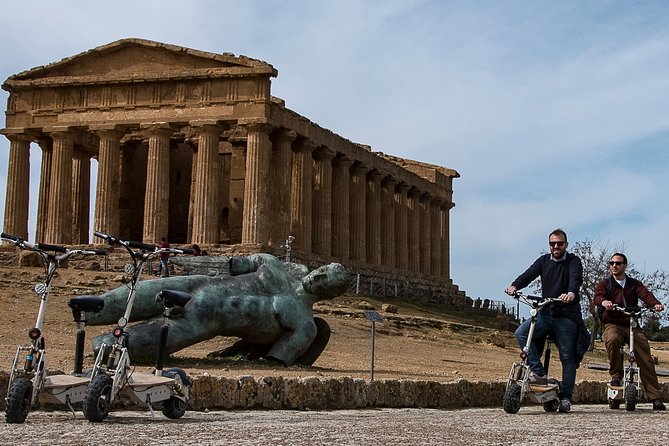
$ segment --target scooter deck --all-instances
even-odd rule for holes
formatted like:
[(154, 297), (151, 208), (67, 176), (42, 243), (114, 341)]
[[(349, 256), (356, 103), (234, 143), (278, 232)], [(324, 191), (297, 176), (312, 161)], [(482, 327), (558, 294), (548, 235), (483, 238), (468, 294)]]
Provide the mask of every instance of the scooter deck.
[(559, 387), (558, 384), (549, 384), (551, 383), (543, 385), (535, 384), (530, 384), (530, 388), (532, 392), (538, 393), (545, 392), (552, 390), (553, 390)]
[(172, 378), (161, 376), (156, 376), (152, 374), (144, 373), (134, 373), (128, 380), (128, 385), (132, 387), (147, 386), (154, 386), (164, 384), (169, 384), (174, 382), (174, 379)]
[(52, 375), (46, 377), (44, 381), (44, 389), (51, 389), (56, 388), (69, 387), (83, 384), (87, 384), (90, 382), (90, 378), (86, 377), (81, 377), (69, 375)]

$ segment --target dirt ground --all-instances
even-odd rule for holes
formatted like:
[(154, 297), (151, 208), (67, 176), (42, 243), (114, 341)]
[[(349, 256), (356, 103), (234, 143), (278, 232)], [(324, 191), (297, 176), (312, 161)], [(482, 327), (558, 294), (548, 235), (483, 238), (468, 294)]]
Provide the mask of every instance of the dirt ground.
[[(284, 367), (264, 362), (207, 358), (208, 354), (231, 345), (237, 338), (217, 337), (174, 354), (167, 362), (184, 368), (192, 376), (207, 374), (230, 377), (249, 375), (256, 377), (278, 375), (286, 377), (307, 376), (369, 378), (371, 374), (372, 323), (364, 317), (363, 310), (373, 307), (384, 317), (384, 321), (375, 323), (374, 379), (400, 379), (433, 380), (443, 382), (465, 379), (472, 381), (505, 381), (510, 365), (518, 356), (518, 350), (507, 320), (499, 316), (441, 307), (421, 307), (399, 300), (382, 301), (364, 297), (346, 295), (316, 304), (314, 313), (328, 322), (332, 331), (329, 344), (314, 365)], [(114, 265), (111, 271), (95, 271), (80, 269), (74, 263), (68, 268), (60, 268), (53, 283), (43, 330), (46, 341), (49, 370), (69, 373), (72, 369), (75, 334), (76, 328), (66, 301), (71, 297), (88, 294), (98, 294), (122, 285), (122, 265)], [(32, 288), (44, 278), (44, 270), (40, 267), (21, 268), (3, 262), (0, 273), (0, 314), (2, 322), (0, 333), (0, 371), (10, 370), (17, 345), (27, 345), (27, 330), (35, 324), (39, 300)], [(607, 381), (609, 376), (606, 371), (580, 367), (576, 380)], [(87, 328), (87, 343), (86, 366), (91, 366), (93, 359), (89, 341), (96, 335), (109, 332), (112, 326)], [(659, 367), (669, 368), (669, 345), (654, 344), (653, 354), (659, 358)], [(599, 343), (597, 349), (587, 355), (584, 363), (606, 363), (606, 357)], [(385, 303), (396, 305), (399, 311), (395, 314), (384, 312), (380, 307)], [(551, 368), (559, 376), (559, 363)], [(147, 364), (138, 366), (138, 370), (150, 368)], [(663, 383), (669, 378), (661, 377)]]

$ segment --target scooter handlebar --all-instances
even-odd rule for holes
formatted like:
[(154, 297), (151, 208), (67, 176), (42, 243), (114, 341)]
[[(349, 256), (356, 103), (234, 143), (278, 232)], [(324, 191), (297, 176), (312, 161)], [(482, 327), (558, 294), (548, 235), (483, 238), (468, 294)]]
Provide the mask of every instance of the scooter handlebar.
[(48, 251), (52, 251), (61, 253), (65, 253), (68, 251), (67, 248), (62, 246), (43, 243), (38, 243), (37, 246), (38, 249)]
[(542, 296), (530, 295), (517, 291), (512, 297), (529, 305), (537, 305), (540, 307), (553, 302), (562, 302), (557, 298), (545, 298)]
[(139, 249), (146, 251), (154, 251), (157, 247), (154, 245), (142, 243), (143, 242), (128, 241), (127, 244), (129, 247)]
[(612, 310), (619, 311), (629, 316), (639, 316), (647, 312), (655, 312), (655, 309), (650, 307), (643, 307), (637, 306), (623, 307), (613, 303)]
[(80, 252), (84, 255), (106, 255), (109, 253), (105, 250), (94, 249), (91, 249), (87, 250), (83, 250)]
[(0, 238), (10, 241), (15, 242), (20, 242), (24, 240), (20, 237), (14, 236), (3, 232), (0, 234)]

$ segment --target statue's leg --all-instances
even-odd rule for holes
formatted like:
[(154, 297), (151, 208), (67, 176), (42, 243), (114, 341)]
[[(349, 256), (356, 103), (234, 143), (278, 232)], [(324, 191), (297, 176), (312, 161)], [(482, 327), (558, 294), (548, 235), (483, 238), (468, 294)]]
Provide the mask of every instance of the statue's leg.
[[(128, 350), (131, 358), (137, 359), (142, 358), (154, 359), (156, 354), (160, 337), (160, 330), (163, 323), (163, 317), (158, 317), (132, 325), (127, 328), (128, 336)], [(215, 332), (184, 318), (175, 318), (169, 320), (166, 354), (170, 354), (197, 343), (217, 336)], [(92, 342), (95, 353), (102, 343), (109, 345), (115, 341), (112, 333), (95, 337)]]
[[(182, 276), (158, 279), (138, 281), (136, 294), (134, 299), (130, 321), (144, 320), (162, 314), (163, 308), (162, 303), (155, 300), (156, 293), (164, 289), (171, 289), (179, 291), (190, 292), (193, 287), (197, 285), (197, 276)], [(87, 325), (100, 325), (115, 324), (125, 311), (129, 293), (129, 287), (125, 285), (100, 295), (104, 301), (104, 308), (98, 313), (86, 313)]]
[(268, 357), (276, 359), (282, 362), (286, 365), (291, 365), (301, 355), (308, 349), (316, 337), (317, 333), (317, 328), (313, 320), (308, 320), (303, 324), (291, 331), (286, 331), (277, 342), (273, 345), (268, 354)]

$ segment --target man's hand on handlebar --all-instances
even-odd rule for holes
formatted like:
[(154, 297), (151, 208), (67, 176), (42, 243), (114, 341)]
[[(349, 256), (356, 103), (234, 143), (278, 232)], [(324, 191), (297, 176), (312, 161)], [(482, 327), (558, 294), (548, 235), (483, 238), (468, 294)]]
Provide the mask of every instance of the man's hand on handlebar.
[(517, 288), (514, 286), (512, 285), (507, 288), (506, 287), (505, 293), (510, 296), (515, 296), (517, 292)]
[(573, 292), (570, 292), (562, 294), (557, 298), (564, 303), (568, 303), (574, 300), (575, 299), (575, 295)]

